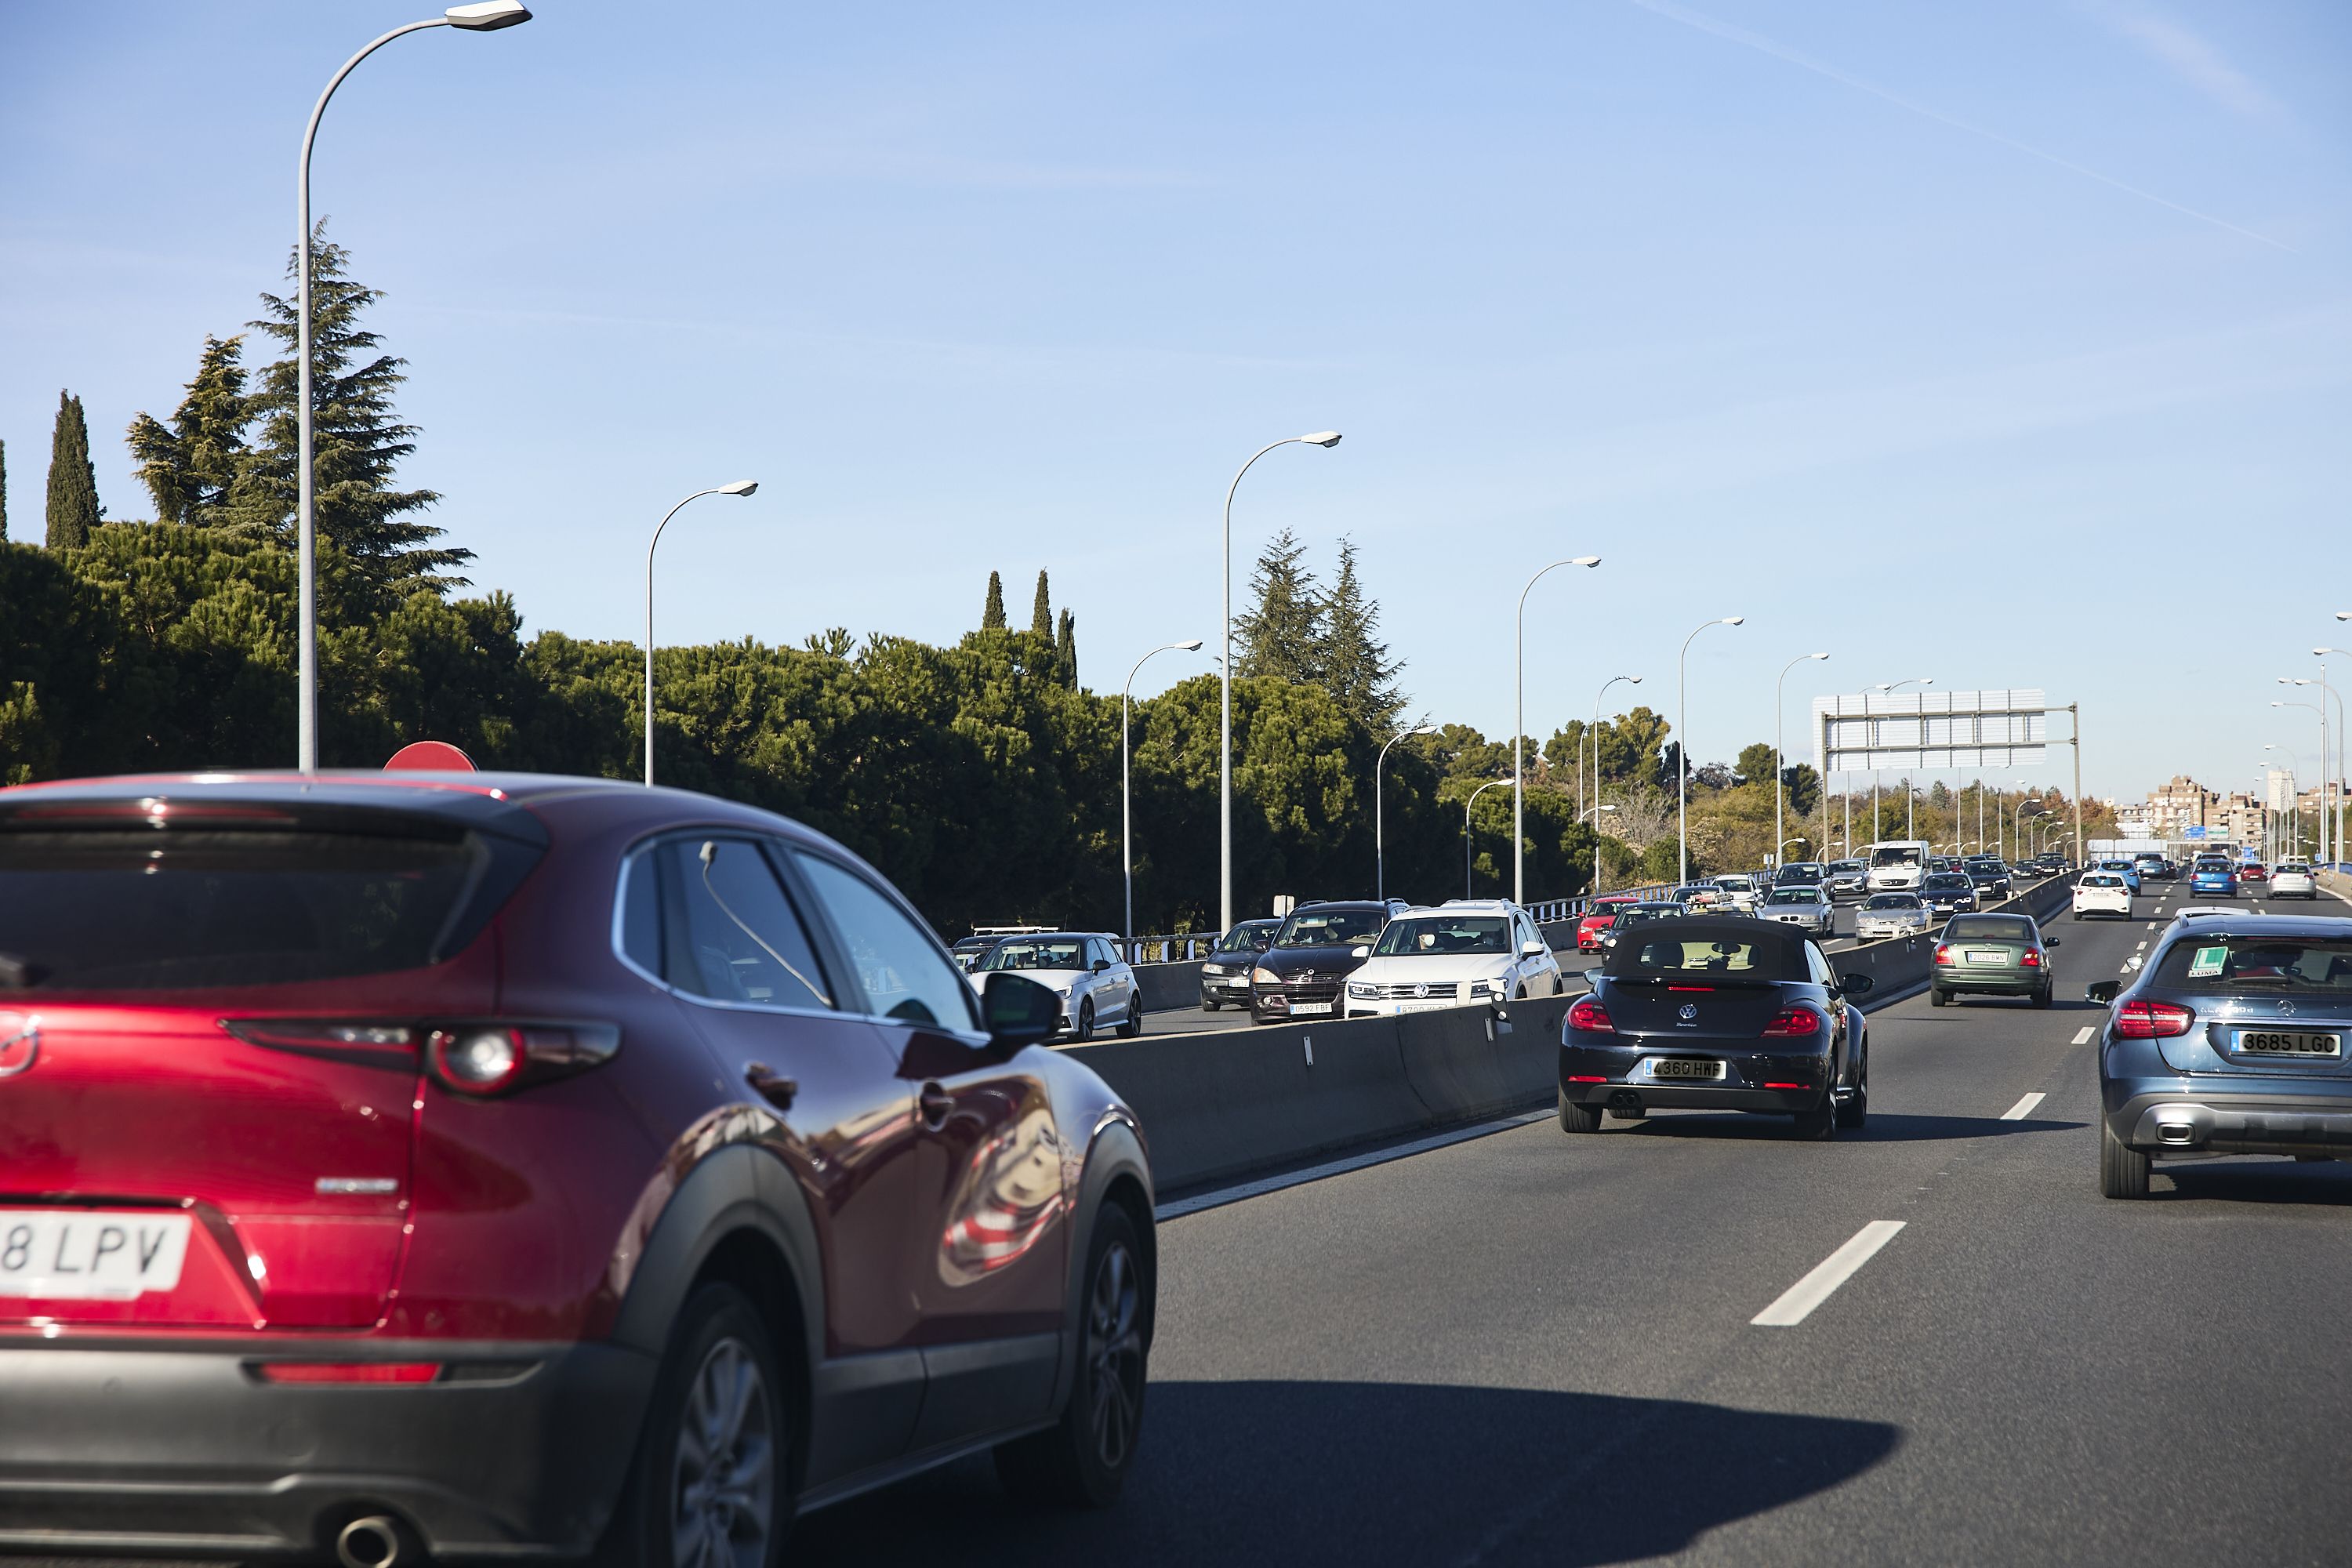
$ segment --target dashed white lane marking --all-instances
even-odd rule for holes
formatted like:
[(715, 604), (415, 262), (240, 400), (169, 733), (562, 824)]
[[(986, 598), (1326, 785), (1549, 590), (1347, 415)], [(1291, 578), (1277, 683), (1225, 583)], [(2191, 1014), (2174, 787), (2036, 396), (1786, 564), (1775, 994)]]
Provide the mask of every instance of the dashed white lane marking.
[(2001, 1121), (2021, 1121), (2030, 1114), (2045, 1098), (2045, 1093), (2032, 1092), (2025, 1095), (2014, 1105), (2002, 1114)]
[(2147, 945), (2147, 942), (2144, 939), (2136, 944), (2136, 951), (2141, 950), (2145, 950)]
[(2070, 1043), (2078, 1046), (2089, 1042), (2095, 1032), (2095, 1026), (2086, 1025), (2078, 1029)]
[(1906, 1222), (1874, 1219), (1750, 1321), (1751, 1326), (1789, 1327), (1800, 1324), (1902, 1229)]
[(2149, 921), (2145, 928), (2148, 931), (2153, 931), (2158, 929), (2158, 922), (2154, 921)]

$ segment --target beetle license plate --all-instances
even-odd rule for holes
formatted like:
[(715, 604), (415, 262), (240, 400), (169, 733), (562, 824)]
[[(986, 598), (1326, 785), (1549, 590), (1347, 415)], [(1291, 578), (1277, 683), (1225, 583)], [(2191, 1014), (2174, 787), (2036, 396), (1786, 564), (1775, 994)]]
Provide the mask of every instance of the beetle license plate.
[(154, 1212), (107, 1212), (80, 1209), (0, 1210), (0, 1297), (26, 1297), (53, 1300), (127, 1300), (149, 1291), (169, 1291), (179, 1284), (193, 1222), (188, 1215)]
[(2239, 1029), (2235, 1037), (2235, 1048), (2242, 1054), (2305, 1059), (2337, 1060), (2342, 1057), (2341, 1036), (2312, 1032)]
[(1710, 1081), (1721, 1080), (1726, 1075), (1726, 1064), (1719, 1060), (1684, 1058), (1657, 1058), (1652, 1064), (1653, 1079)]

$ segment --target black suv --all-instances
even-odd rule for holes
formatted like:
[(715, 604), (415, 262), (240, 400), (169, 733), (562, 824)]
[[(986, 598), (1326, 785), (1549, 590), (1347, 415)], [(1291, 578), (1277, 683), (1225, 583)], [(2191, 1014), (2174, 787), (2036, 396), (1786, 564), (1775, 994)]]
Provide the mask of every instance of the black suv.
[(1322, 901), (1298, 905), (1284, 921), (1268, 948), (1259, 956), (1252, 973), (1251, 1005), (1254, 1023), (1282, 1023), (1297, 1017), (1342, 1016), (1341, 991), (1347, 975), (1359, 967), (1389, 921), (1410, 907), (1403, 900)]

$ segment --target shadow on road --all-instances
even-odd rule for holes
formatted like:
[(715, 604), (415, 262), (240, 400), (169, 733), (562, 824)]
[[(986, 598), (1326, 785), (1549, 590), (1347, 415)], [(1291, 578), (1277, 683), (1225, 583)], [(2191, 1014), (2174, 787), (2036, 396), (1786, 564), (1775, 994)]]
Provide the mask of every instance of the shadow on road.
[(2210, 1162), (2156, 1163), (2147, 1202), (2218, 1202), (2289, 1205), (2352, 1206), (2352, 1166), (2341, 1162), (2304, 1163), (2273, 1158)]
[[(2085, 1123), (2048, 1119), (2004, 1120), (1989, 1117), (1909, 1115), (1873, 1110), (1864, 1130), (1837, 1131), (1836, 1142), (1908, 1142), (1970, 1140), (2077, 1130)], [(1620, 1134), (1645, 1137), (1790, 1142), (1790, 1119), (1780, 1116), (1692, 1112), (1654, 1112)], [(1604, 1123), (1604, 1135), (1622, 1123)]]
[(1118, 1506), (1098, 1514), (1036, 1511), (1005, 1499), (986, 1459), (971, 1460), (809, 1518), (795, 1534), (792, 1554), (802, 1563), (834, 1564), (1140, 1565), (1264, 1563), (1286, 1565), (1475, 1563), (1563, 1568), (1634, 1561), (1681, 1550), (1703, 1531), (1832, 1489), (1887, 1458), (1900, 1441), (1899, 1428), (1876, 1422), (1754, 1412), (1683, 1402), (1473, 1387), (1265, 1381), (1153, 1383), (1138, 1471)]

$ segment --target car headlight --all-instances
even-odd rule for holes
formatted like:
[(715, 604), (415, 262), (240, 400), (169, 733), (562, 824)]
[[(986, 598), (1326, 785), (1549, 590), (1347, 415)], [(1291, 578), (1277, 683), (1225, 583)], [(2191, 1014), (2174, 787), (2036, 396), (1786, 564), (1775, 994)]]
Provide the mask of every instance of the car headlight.
[(1201, 973), (1204, 975), (1223, 975), (1227, 972), (1224, 965), (1216, 963), (1203, 963)]
[(1499, 980), (1474, 980), (1468, 984), (1467, 994), (1473, 996), (1492, 995), (1500, 994), (1503, 988), (1503, 982)]
[(1261, 966), (1253, 969), (1251, 978), (1255, 984), (1267, 985), (1280, 985), (1281, 980), (1276, 973), (1268, 969)]
[(1357, 999), (1378, 999), (1379, 989), (1377, 984), (1350, 982), (1347, 988), (1349, 996)]
[(1072, 982), (1061, 985), (1055, 988), (1059, 995), (1066, 1000), (1071, 996), (1075, 988), (1076, 983)]

